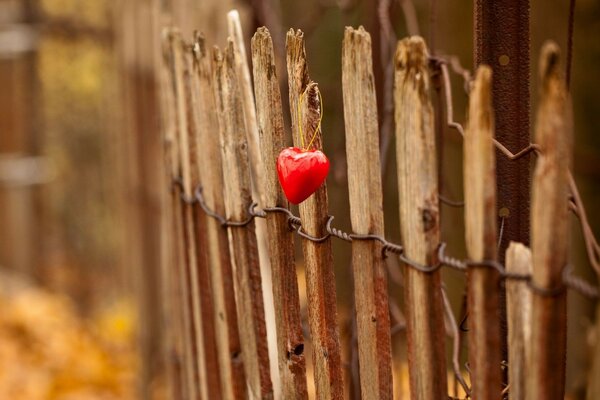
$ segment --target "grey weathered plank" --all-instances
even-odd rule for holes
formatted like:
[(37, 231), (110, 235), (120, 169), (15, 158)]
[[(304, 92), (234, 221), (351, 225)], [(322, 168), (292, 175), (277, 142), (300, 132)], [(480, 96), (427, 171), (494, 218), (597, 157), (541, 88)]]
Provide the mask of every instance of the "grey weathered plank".
[[(394, 89), (397, 159), (400, 211), (400, 229), (406, 256), (422, 265), (433, 265), (439, 241), (439, 214), (438, 185), (433, 114), (430, 96), (430, 81), (428, 67), (428, 53), (423, 38), (411, 37), (399, 41), (395, 57), (395, 85)], [(426, 273), (407, 266), (405, 270), (405, 304), (407, 323), (408, 355), (411, 398), (425, 400), (445, 398), (447, 394), (447, 385), (444, 344), (444, 327), (440, 272)]]
[[(246, 398), (246, 384), (242, 361), (240, 356), (241, 348), (237, 318), (232, 268), (227, 230), (212, 218), (207, 221), (207, 238), (209, 273), (213, 296), (215, 334), (217, 355), (221, 374), (221, 394), (225, 400)], [(194, 48), (193, 80), (194, 86), (193, 93), (195, 97), (195, 118), (198, 129), (197, 161), (202, 188), (203, 197), (208, 207), (220, 215), (225, 215), (225, 206), (223, 196), (223, 174), (219, 138), (219, 130), (214, 99), (210, 56), (206, 48), (204, 37), (196, 33)]]
[[(194, 359), (194, 380), (198, 395), (202, 398), (208, 398), (208, 382), (206, 364), (204, 353), (203, 323), (200, 308), (200, 294), (198, 285), (197, 260), (196, 246), (194, 238), (194, 224), (193, 209), (191, 205), (186, 203), (181, 206), (182, 222), (185, 267), (181, 276), (183, 280), (182, 284), (187, 290), (187, 300), (190, 310), (190, 350)], [(175, 101), (177, 128), (178, 158), (182, 183), (182, 193), (186, 196), (191, 197), (193, 192), (189, 145), (189, 131), (190, 127), (186, 91), (186, 64), (184, 52), (185, 45), (179, 31), (171, 31), (171, 49), (173, 53), (173, 72), (175, 76)]]
[[(377, 107), (372, 62), (371, 37), (361, 26), (358, 30), (346, 27), (342, 51), (342, 74), (348, 180), (352, 229), (356, 234), (369, 234), (384, 235), (384, 227), (379, 148), (379, 132), (377, 118)], [(374, 241), (353, 240), (352, 245), (352, 259), (356, 313), (361, 394), (364, 399), (393, 399), (390, 320), (384, 259), (381, 250), (381, 243)]]
[[(237, 311), (242, 349), (242, 357), (251, 398), (269, 399), (273, 397), (267, 342), (262, 289), (254, 222), (252, 221), (245, 227), (230, 227), (230, 250), (234, 268)], [(235, 68), (233, 43), (230, 38), (224, 55), (216, 48), (214, 55), (213, 71), (215, 82), (214, 88), (219, 125), (224, 177), (226, 215), (229, 220), (244, 221), (248, 216), (248, 208), (251, 203), (250, 172), (247, 139), (245, 133), (244, 117)]]
[[(335, 280), (330, 238), (319, 243), (303, 239), (302, 244), (306, 270), (309, 326), (313, 343), (313, 358), (315, 370), (315, 381), (318, 399), (342, 399), (344, 386), (337, 318)], [(301, 147), (302, 140), (298, 128), (298, 122), (301, 117), (305, 132), (315, 132), (321, 110), (317, 85), (309, 79), (305, 50), (303, 32), (290, 30), (287, 34), (286, 43), (289, 96), (292, 126), (292, 135), (294, 146)], [(325, 184), (299, 206), (302, 228), (306, 233), (315, 237), (322, 237), (326, 235), (326, 222), (328, 218), (328, 202), (326, 185)], [(314, 148), (322, 149), (322, 139), (319, 133), (314, 142)], [(302, 108), (298, 116), (298, 104), (300, 96), (306, 92)]]
[[(229, 36), (233, 43), (235, 68), (239, 89), (245, 124), (245, 130), (248, 146), (252, 193), (253, 199), (257, 202), (259, 207), (264, 207), (265, 183), (263, 162), (259, 147), (259, 137), (256, 110), (251, 81), (250, 70), (240, 18), (238, 11), (234, 9), (227, 13)], [(267, 335), (269, 347), (269, 354), (272, 359), (278, 358), (278, 352), (276, 341), (275, 315), (270, 260), (268, 247), (267, 226), (265, 219), (255, 219), (255, 226), (262, 281), (264, 305), (267, 328)], [(270, 368), (273, 379), (274, 393), (280, 393), (280, 383), (277, 372), (277, 364), (273, 363)]]
[[(196, 264), (191, 267), (195, 269), (199, 309), (201, 335), (202, 341), (202, 349), (198, 352), (204, 357), (203, 364), (206, 376), (206, 391), (209, 398), (222, 398), (220, 380), (220, 370), (216, 352), (216, 345), (213, 297), (213, 292), (209, 274), (208, 235), (207, 236), (208, 218), (197, 201), (192, 203), (193, 238), (196, 254)], [(200, 125), (196, 115), (198, 109), (195, 77), (193, 73), (193, 50), (185, 44), (184, 51), (184, 87), (185, 101), (188, 125), (187, 157), (190, 165), (190, 184), (192, 189), (189, 195), (193, 199), (194, 191), (200, 184), (200, 174), (199, 161), (203, 156), (203, 151), (199, 146), (199, 131)]]
[[(185, 341), (183, 295), (181, 289), (179, 272), (181, 263), (179, 261), (180, 255), (179, 226), (181, 226), (181, 213), (177, 207), (180, 203), (179, 192), (173, 186), (168, 198), (164, 200), (166, 210), (163, 214), (163, 223), (165, 228), (162, 233), (163, 250), (162, 281), (165, 300), (163, 320), (166, 326), (172, 327), (165, 332), (165, 338), (167, 342), (165, 355), (168, 378), (169, 391), (174, 399), (181, 400), (187, 392), (188, 381), (185, 369)], [(174, 77), (172, 73), (172, 53), (170, 48), (169, 29), (164, 29), (162, 40), (162, 47), (163, 61), (160, 72), (161, 92), (161, 120), (163, 133), (166, 182), (170, 184), (179, 176), (177, 151), (174, 89)]]
[[(282, 398), (287, 399), (306, 399), (307, 395), (305, 358), (297, 279), (295, 268), (293, 234), (289, 229), (286, 215), (279, 213), (267, 213), (269, 251), (271, 263), (273, 290), (277, 331), (278, 361), (282, 390)], [(285, 147), (284, 129), (281, 96), (275, 69), (275, 60), (271, 36), (266, 28), (259, 28), (252, 40), (252, 54), (258, 127), (260, 134), (260, 146), (264, 163), (265, 196), (264, 201), (265, 207), (288, 207), (288, 203), (279, 185), (276, 167), (276, 162), (279, 152)]]

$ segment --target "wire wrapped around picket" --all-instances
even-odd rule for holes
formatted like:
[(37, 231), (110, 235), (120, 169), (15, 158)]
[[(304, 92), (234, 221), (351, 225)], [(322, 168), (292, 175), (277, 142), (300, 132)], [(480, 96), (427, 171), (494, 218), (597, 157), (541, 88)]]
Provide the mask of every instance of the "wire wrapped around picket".
[[(271, 207), (258, 209), (258, 202), (252, 202), (248, 207), (248, 217), (241, 221), (232, 221), (210, 209), (204, 200), (202, 193), (202, 188), (200, 185), (194, 189), (194, 196), (187, 196), (182, 191), (180, 197), (183, 202), (189, 204), (198, 203), (206, 215), (217, 220), (223, 228), (235, 228), (246, 227), (256, 218), (266, 218), (268, 213), (284, 213), (287, 217), (289, 228), (297, 234), (305, 239), (313, 242), (320, 243), (332, 237), (348, 242), (355, 240), (373, 240), (381, 243), (382, 256), (386, 257), (389, 252), (398, 256), (403, 263), (419, 271), (426, 273), (431, 273), (440, 269), (446, 267), (465, 273), (470, 268), (490, 268), (497, 271), (502, 281), (510, 280), (525, 282), (530, 290), (541, 296), (554, 297), (570, 289), (591, 300), (596, 301), (600, 300), (600, 289), (580, 278), (572, 275), (573, 266), (568, 265), (564, 269), (561, 285), (550, 289), (543, 288), (534, 284), (530, 274), (520, 274), (507, 272), (504, 266), (499, 262), (490, 260), (475, 262), (468, 260), (461, 260), (451, 256), (446, 253), (447, 244), (443, 242), (439, 244), (437, 254), (437, 262), (429, 266), (421, 264), (407, 257), (402, 246), (392, 242), (381, 236), (372, 234), (368, 235), (362, 235), (346, 232), (332, 226), (334, 216), (330, 215), (326, 223), (326, 234), (321, 237), (314, 237), (303, 231), (301, 218), (293, 214), (289, 209), (281, 207)], [(181, 187), (182, 179), (173, 179), (173, 188)]]

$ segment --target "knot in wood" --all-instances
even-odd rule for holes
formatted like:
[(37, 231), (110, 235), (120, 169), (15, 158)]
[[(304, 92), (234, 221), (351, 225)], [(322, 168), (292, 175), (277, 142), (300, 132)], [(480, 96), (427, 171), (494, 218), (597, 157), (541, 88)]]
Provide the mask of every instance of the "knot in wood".
[(422, 212), (423, 231), (426, 232), (430, 231), (432, 229), (436, 226), (437, 214), (435, 211), (428, 209), (423, 209)]

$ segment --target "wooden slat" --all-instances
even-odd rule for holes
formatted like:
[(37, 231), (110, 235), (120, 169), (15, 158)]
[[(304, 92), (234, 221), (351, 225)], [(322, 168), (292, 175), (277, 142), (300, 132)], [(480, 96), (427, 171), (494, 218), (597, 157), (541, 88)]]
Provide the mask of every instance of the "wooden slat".
[[(509, 396), (510, 400), (526, 400), (526, 393), (525, 378), (530, 371), (529, 363), (531, 328), (531, 312), (532, 294), (526, 282), (512, 281), (506, 281), (506, 297), (508, 330)], [(506, 255), (506, 269), (508, 273), (524, 274), (528, 275), (532, 273), (531, 254), (529, 249), (521, 243), (511, 242), (508, 247)]]
[[(570, 234), (567, 202), (568, 178), (568, 171), (570, 164), (572, 125), (571, 105), (559, 60), (559, 49), (555, 43), (548, 43), (543, 46), (540, 59), (541, 89), (536, 121), (535, 139), (542, 153), (537, 160), (532, 185), (532, 208), (531, 212), (532, 236), (533, 284), (539, 287), (551, 290), (561, 288), (563, 270), (568, 260), (568, 251)], [(532, 363), (530, 372), (527, 376), (527, 398), (532, 400), (541, 399), (550, 400), (563, 398), (565, 389), (566, 333), (566, 291), (560, 291), (553, 296), (543, 295), (534, 291), (532, 315)]]
[[(277, 331), (278, 361), (282, 390), (282, 399), (306, 399), (307, 395), (305, 358), (297, 279), (295, 268), (293, 234), (289, 229), (286, 215), (279, 213), (268, 213), (267, 218), (269, 249), (271, 263), (274, 301)], [(261, 134), (260, 143), (264, 164), (265, 196), (265, 207), (288, 207), (288, 203), (279, 185), (276, 167), (276, 161), (280, 151), (284, 148), (285, 144), (281, 96), (275, 69), (275, 59), (271, 37), (267, 28), (259, 28), (252, 40), (252, 55), (258, 127)]]
[[(302, 243), (306, 269), (309, 327), (313, 344), (313, 357), (315, 369), (315, 381), (318, 399), (343, 399), (343, 376), (337, 319), (335, 280), (330, 238), (318, 243), (304, 239)], [(286, 43), (288, 79), (293, 141), (295, 146), (301, 147), (301, 140), (298, 128), (299, 117), (303, 120), (304, 131), (311, 133), (316, 130), (320, 109), (317, 84), (310, 80), (307, 67), (303, 32), (290, 30), (287, 34)], [(325, 184), (299, 206), (302, 228), (306, 233), (315, 237), (322, 237), (326, 235), (326, 222), (328, 218), (328, 202), (326, 185)], [(306, 96), (299, 116), (298, 111), (299, 96), (306, 91)], [(322, 149), (322, 135), (317, 135), (313, 148)]]
[(253, 194), (256, 201), (262, 206), (265, 200), (265, 196), (264, 189), (266, 186), (265, 178), (262, 172), (264, 171), (263, 163), (259, 146), (259, 135), (257, 119), (257, 111), (254, 100), (250, 70), (248, 66), (248, 60), (246, 52), (239, 14), (237, 10), (232, 10), (227, 14), (228, 22), (228, 32), (234, 43), (234, 49), (235, 63), (240, 89), (240, 93), (244, 114), (245, 125), (247, 133), (248, 146), (253, 186)]
[[(227, 14), (229, 35), (233, 42), (235, 67), (244, 117), (246, 138), (247, 138), (253, 199), (257, 202), (259, 207), (263, 207), (265, 202), (265, 182), (263, 162), (259, 147), (259, 137), (256, 110), (248, 61), (242, 28), (239, 14), (237, 10), (232, 10)], [(274, 360), (279, 358), (276, 341), (275, 314), (273, 296), (272, 275), (272, 268), (270, 262), (267, 233), (267, 222), (263, 219), (256, 219), (255, 226), (262, 281), (264, 305), (270, 358)], [(272, 363), (271, 368), (274, 390), (277, 395), (281, 389), (277, 363)]]
[[(214, 324), (214, 309), (212, 287), (209, 274), (208, 237), (207, 233), (208, 217), (203, 211), (199, 203), (195, 201), (192, 206), (193, 230), (193, 239), (196, 252), (196, 264), (192, 267), (196, 269), (199, 307), (199, 315), (201, 319), (201, 327), (202, 348), (200, 353), (204, 356), (204, 366), (206, 373), (207, 391), (209, 398), (222, 398), (220, 380), (220, 370), (216, 352), (216, 342)], [(199, 124), (195, 114), (198, 107), (195, 84), (192, 80), (192, 51), (186, 44), (185, 49), (184, 79), (185, 99), (188, 124), (188, 144), (187, 148), (190, 166), (190, 182), (192, 190), (190, 196), (193, 196), (194, 190), (200, 185), (200, 178), (199, 159), (203, 157), (204, 150), (199, 147)]]
[[(406, 256), (419, 263), (426, 265), (434, 265), (436, 248), (439, 242), (439, 218), (438, 187), (433, 112), (430, 97), (430, 79), (427, 67), (428, 54), (424, 40), (418, 36), (400, 40), (395, 56), (395, 85), (394, 89), (398, 177), (400, 210), (400, 229)], [(446, 398), (447, 388), (444, 343), (444, 327), (440, 272), (426, 273), (407, 266), (405, 270), (405, 303), (407, 323), (408, 355), (411, 398), (424, 400)]]
[[(384, 235), (384, 226), (380, 166), (376, 96), (372, 62), (371, 37), (361, 26), (358, 30), (346, 27), (342, 51), (342, 74), (348, 179), (352, 228), (354, 233)], [(380, 242), (373, 241), (353, 240), (352, 245), (352, 258), (357, 326), (360, 381), (361, 394), (363, 399), (393, 399), (390, 321), (385, 268)]]
[[(203, 349), (203, 334), (198, 285), (196, 248), (194, 238), (194, 228), (193, 209), (191, 204), (182, 204), (181, 209), (184, 252), (183, 257), (185, 261), (182, 284), (187, 299), (186, 304), (189, 308), (188, 329), (190, 333), (189, 346), (186, 351), (192, 353), (194, 369), (194, 385), (196, 392), (195, 397), (208, 398), (208, 387), (207, 374)], [(188, 109), (185, 86), (186, 74), (186, 62), (184, 58), (184, 43), (179, 32), (175, 30), (171, 32), (171, 49), (173, 56), (173, 66), (175, 94), (178, 151), (180, 171), (182, 182), (182, 192), (186, 197), (191, 197), (193, 193), (189, 146), (189, 134), (190, 122), (188, 118)]]
[[(237, 302), (237, 311), (241, 334), (242, 356), (251, 398), (269, 398), (273, 396), (270, 374), (260, 270), (254, 225), (252, 221), (247, 227), (230, 227), (231, 243), (230, 250), (235, 269), (235, 287)], [(232, 41), (230, 39), (224, 55), (217, 49), (214, 54), (213, 70), (215, 82), (215, 95), (219, 122), (225, 189), (225, 201), (227, 218), (234, 221), (242, 221), (248, 218), (248, 208), (251, 202), (250, 175), (247, 140), (244, 130), (244, 117), (236, 74)]]
[[(474, 85), (470, 95), (469, 114), (463, 145), (463, 164), (465, 209), (464, 207), (466, 246), (469, 259), (475, 262), (497, 259), (495, 161), (493, 141), (494, 131), (494, 116), (491, 99), (492, 81), (492, 70), (487, 66), (481, 66), (477, 69)], [(467, 272), (467, 287), (469, 326), (468, 338), (473, 398), (478, 399), (497, 399), (502, 390), (501, 349), (499, 314), (499, 273), (493, 269), (472, 267)]]
[[(176, 185), (173, 191), (171, 201), (173, 209), (173, 223), (175, 246), (174, 253), (174, 272), (175, 280), (174, 284), (177, 290), (181, 316), (182, 364), (182, 373), (185, 381), (183, 393), (183, 398), (190, 398), (197, 395), (198, 391), (196, 383), (194, 354), (192, 350), (192, 311), (189, 305), (189, 289), (187, 280), (186, 255), (186, 249), (184, 243), (184, 225), (181, 198), (182, 188)], [(173, 116), (175, 121), (172, 148), (172, 178), (181, 179), (181, 168), (179, 144), (179, 125), (177, 104), (176, 77), (174, 66), (174, 45), (173, 30), (169, 30), (167, 34), (169, 61), (170, 82), (173, 98), (174, 112)]]
[[(164, 202), (166, 210), (162, 215), (163, 219), (161, 223), (164, 228), (161, 233), (161, 253), (163, 257), (161, 272), (163, 297), (165, 301), (163, 308), (163, 323), (166, 328), (164, 336), (166, 341), (165, 350), (165, 357), (169, 391), (175, 400), (183, 399), (187, 383), (185, 375), (182, 370), (182, 365), (184, 357), (184, 341), (182, 295), (178, 279), (178, 231), (177, 226), (181, 225), (177, 220), (181, 218), (181, 213), (176, 211), (174, 202), (180, 203), (173, 186), (168, 197)], [(176, 112), (173, 89), (174, 76), (170, 73), (172, 69), (172, 61), (168, 36), (168, 31), (164, 29), (162, 46), (163, 56), (163, 62), (160, 69), (161, 97), (161, 118), (163, 134), (166, 183), (170, 183), (179, 176), (176, 163), (177, 157), (176, 125), (175, 116)]]
[(178, 186), (173, 192), (172, 200), (174, 219), (173, 224), (173, 228), (175, 232), (174, 237), (176, 244), (174, 260), (176, 264), (174, 269), (176, 290), (180, 293), (178, 294), (181, 316), (182, 344), (182, 371), (184, 382), (183, 398), (195, 398), (198, 394), (196, 370), (192, 340), (193, 331), (192, 312), (190, 305), (190, 297), (187, 279), (187, 267), (186, 250), (184, 242), (184, 232), (183, 209), (181, 202), (181, 190)]
[[(207, 224), (207, 241), (209, 264), (209, 274), (213, 296), (216, 348), (221, 375), (221, 394), (225, 400), (246, 398), (245, 376), (240, 355), (241, 349), (236, 310), (232, 268), (227, 230), (221, 226), (217, 220), (210, 218)], [(225, 205), (223, 197), (223, 175), (219, 139), (219, 130), (214, 99), (210, 59), (203, 35), (195, 34), (193, 75), (195, 102), (195, 120), (198, 127), (198, 164), (204, 199), (208, 207), (220, 215), (225, 215)]]

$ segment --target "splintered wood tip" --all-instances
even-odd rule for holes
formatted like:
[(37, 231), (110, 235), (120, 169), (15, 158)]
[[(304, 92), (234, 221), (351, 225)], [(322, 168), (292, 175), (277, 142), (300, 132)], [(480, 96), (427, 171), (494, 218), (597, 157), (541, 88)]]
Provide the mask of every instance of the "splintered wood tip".
[(427, 47), (423, 38), (418, 36), (414, 36), (402, 39), (398, 44), (395, 57), (396, 68), (409, 70), (414, 69), (418, 71), (426, 69), (428, 64), (428, 52)]
[(194, 39), (193, 52), (195, 57), (198, 58), (202, 58), (206, 56), (206, 42), (205, 37), (203, 33), (195, 30), (194, 35)]
[(234, 49), (234, 40), (232, 37), (228, 37), (227, 40), (227, 45), (224, 51), (225, 59), (229, 64), (234, 65), (235, 50)]
[(321, 98), (317, 82), (310, 81), (306, 88), (303, 97), (304, 108), (305, 110), (304, 118), (305, 131), (308, 136), (306, 140), (311, 141), (310, 137), (314, 134), (320, 135), (319, 131), (319, 122), (321, 118)]
[(213, 48), (212, 55), (213, 53), (213, 59), (217, 64), (222, 62), (223, 60), (223, 55), (221, 49), (218, 47), (220, 46), (214, 45)]
[(546, 83), (550, 78), (560, 76), (560, 49), (558, 45), (553, 41), (546, 41), (543, 46), (540, 54), (539, 67), (539, 72), (542, 83)]
[(318, 84), (315, 82), (310, 82), (307, 86), (305, 90), (305, 95), (307, 103), (307, 107), (312, 110), (320, 110), (321, 105), (320, 104), (320, 98)]
[(475, 80), (480, 86), (487, 87), (491, 85), (492, 75), (492, 68), (487, 65), (480, 65), (477, 70), (476, 72), (476, 76)]
[(356, 30), (355, 28), (349, 26), (345, 27), (345, 30), (344, 34), (345, 40), (355, 41), (364, 40), (370, 42), (370, 34), (366, 31), (362, 25), (357, 28)]
[(302, 40), (304, 35), (303, 31), (299, 29), (295, 30), (292, 28), (290, 28), (287, 33), (287, 36), (288, 40), (291, 39), (297, 39)]
[(488, 112), (492, 109), (491, 91), (492, 79), (492, 68), (486, 65), (480, 65), (477, 69), (474, 84), (472, 89), (471, 98), (477, 103), (477, 107), (481, 108)]
[(251, 40), (251, 48), (253, 52), (258, 48), (261, 49), (265, 49), (259, 51), (264, 51), (272, 48), (272, 39), (269, 31), (265, 26), (259, 27), (253, 36)]
[(267, 27), (263, 26), (262, 26), (258, 28), (255, 34), (255, 36), (263, 36), (270, 37), (270, 33)]
[(227, 15), (228, 17), (233, 19), (234, 18), (239, 20), (240, 16), (239, 17), (239, 13), (237, 9), (233, 9), (229, 11)]

